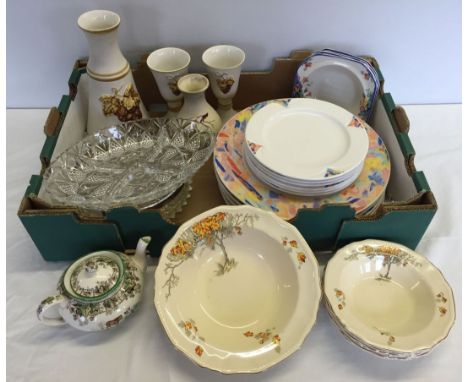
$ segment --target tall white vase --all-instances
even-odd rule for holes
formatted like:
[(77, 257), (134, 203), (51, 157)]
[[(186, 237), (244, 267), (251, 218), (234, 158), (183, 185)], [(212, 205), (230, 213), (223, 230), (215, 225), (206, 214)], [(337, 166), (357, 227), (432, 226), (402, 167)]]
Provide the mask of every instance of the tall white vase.
[(144, 118), (149, 116), (142, 102), (134, 81), (130, 66), (128, 62), (123, 55), (118, 44), (117, 35), (120, 19), (119, 15), (113, 12), (105, 10), (94, 10), (82, 14), (78, 19), (78, 25), (83, 31), (88, 40), (89, 52), (89, 57), (87, 65), (87, 73), (89, 77), (89, 100), (87, 130), (88, 134), (92, 134), (99, 130), (117, 123)]
[(208, 127), (216, 134), (222, 127), (222, 122), (220, 117), (214, 108), (206, 101), (205, 92), (209, 86), (209, 80), (204, 76), (200, 74), (187, 74), (178, 80), (177, 85), (184, 97), (184, 102), (182, 107), (177, 116), (181, 118), (189, 119), (204, 123)]

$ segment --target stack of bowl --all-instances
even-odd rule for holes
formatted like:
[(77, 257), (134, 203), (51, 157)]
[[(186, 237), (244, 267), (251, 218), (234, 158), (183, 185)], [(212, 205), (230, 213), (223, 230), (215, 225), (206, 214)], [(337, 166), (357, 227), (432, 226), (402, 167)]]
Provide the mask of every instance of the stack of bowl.
[(455, 309), (452, 290), (440, 271), (423, 256), (399, 244), (374, 240), (366, 240), (347, 245), (338, 251), (328, 263), (324, 275), (323, 286), (325, 306), (332, 320), (348, 340), (361, 348), (381, 357), (389, 359), (413, 359), (426, 354), (447, 337), (455, 318)]

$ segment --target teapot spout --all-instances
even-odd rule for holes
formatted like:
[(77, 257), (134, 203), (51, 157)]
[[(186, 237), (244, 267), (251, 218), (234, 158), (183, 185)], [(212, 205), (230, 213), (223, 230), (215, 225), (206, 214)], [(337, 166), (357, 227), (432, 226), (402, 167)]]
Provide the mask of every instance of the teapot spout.
[(149, 244), (151, 240), (151, 236), (144, 236), (139, 239), (135, 253), (134, 258), (135, 261), (140, 268), (141, 270), (145, 270), (146, 266), (146, 249)]

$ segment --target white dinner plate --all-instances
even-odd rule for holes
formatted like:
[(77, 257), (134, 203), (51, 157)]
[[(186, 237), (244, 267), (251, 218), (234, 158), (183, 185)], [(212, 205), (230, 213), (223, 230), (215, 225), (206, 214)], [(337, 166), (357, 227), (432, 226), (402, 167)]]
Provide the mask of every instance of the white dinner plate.
[(278, 102), (268, 104), (252, 116), (245, 129), (245, 137), (249, 150), (262, 165), (286, 177), (312, 182), (333, 181), (345, 176), (363, 163), (369, 148), (369, 139), (361, 120), (342, 108), (329, 102), (312, 99), (291, 99), (282, 103)]
[(320, 181), (308, 181), (287, 177), (270, 169), (257, 160), (247, 147), (249, 145), (244, 144), (245, 163), (253, 166), (265, 176), (285, 184), (292, 185), (299, 187), (314, 188), (320, 188), (333, 186), (358, 175), (362, 168), (362, 165), (347, 173), (343, 174), (338, 174), (334, 176), (329, 176)]
[(317, 196), (324, 196), (333, 194), (339, 192), (353, 183), (359, 175), (363, 167), (363, 163), (347, 177), (343, 180), (327, 185), (312, 186), (296, 184), (289, 180), (280, 178), (273, 176), (269, 173), (265, 173), (262, 168), (257, 167), (257, 163), (254, 162), (248, 153), (248, 149), (245, 149), (246, 152), (244, 158), (247, 166), (251, 171), (254, 176), (274, 190), (284, 193), (288, 193), (292, 195), (316, 197)]

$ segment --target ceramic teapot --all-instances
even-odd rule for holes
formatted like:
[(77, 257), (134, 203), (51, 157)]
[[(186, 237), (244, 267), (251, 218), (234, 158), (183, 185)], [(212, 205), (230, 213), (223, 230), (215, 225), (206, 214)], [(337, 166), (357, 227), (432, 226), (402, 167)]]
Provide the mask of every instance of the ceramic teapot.
[(91, 253), (77, 260), (68, 267), (60, 278), (58, 285), (59, 294), (48, 297), (41, 302), (37, 309), (37, 316), (40, 321), (48, 325), (55, 326), (67, 324), (80, 330), (87, 331), (97, 331), (109, 329), (117, 325), (127, 318), (137, 307), (142, 295), (144, 275), (146, 264), (146, 248), (152, 238), (147, 236), (140, 238), (134, 256), (129, 256), (117, 251), (100, 251)]

